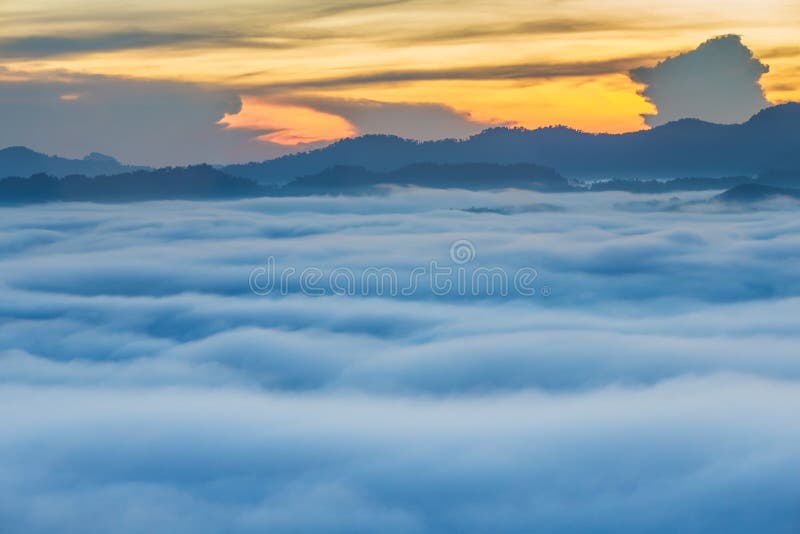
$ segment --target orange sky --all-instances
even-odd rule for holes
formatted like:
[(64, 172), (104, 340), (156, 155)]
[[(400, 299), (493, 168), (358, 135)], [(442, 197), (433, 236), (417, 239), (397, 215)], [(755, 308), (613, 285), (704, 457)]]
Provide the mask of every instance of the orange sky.
[[(692, 48), (714, 35), (736, 33), (772, 70), (761, 80), (769, 101), (800, 100), (800, 4), (795, 0), (674, 1), (597, 0), (438, 0), (252, 1), (170, 0), (130, 3), (93, 0), (5, 0), (0, 6), (4, 34), (0, 41), (0, 76), (44, 79), (72, 74), (188, 82), (230, 90), (242, 97), (242, 110), (219, 117), (219, 125), (253, 131), (259, 140), (286, 145), (334, 139), (363, 133), (347, 118), (314, 106), (316, 100), (441, 104), (481, 125), (510, 124), (527, 127), (562, 124), (589, 131), (623, 132), (645, 128), (641, 114), (655, 111), (626, 74), (628, 70)], [(62, 95), (65, 104), (88, 96), (70, 93)]]

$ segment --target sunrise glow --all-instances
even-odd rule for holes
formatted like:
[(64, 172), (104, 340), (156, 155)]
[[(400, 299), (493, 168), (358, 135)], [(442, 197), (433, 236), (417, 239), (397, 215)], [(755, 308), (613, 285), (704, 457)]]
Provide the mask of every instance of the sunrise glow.
[(334, 103), (370, 102), (372, 106), (436, 105), (463, 118), (464, 128), (440, 127), (442, 121), (403, 127), (392, 133), (423, 139), (432, 135), (461, 136), (494, 125), (512, 125), (530, 128), (559, 124), (590, 132), (627, 132), (648, 128), (641, 115), (655, 113), (654, 105), (639, 93), (644, 88), (630, 79), (629, 71), (686, 51), (717, 35), (735, 34), (770, 68), (760, 81), (767, 101), (777, 103), (800, 99), (800, 49), (796, 44), (800, 7), (792, 0), (691, 2), (687, 0), (644, 4), (635, 0), (546, 2), (465, 0), (455, 9), (451, 2), (382, 1), (370, 0), (336, 3), (237, 0), (226, 2), (176, 0), (112, 5), (76, 0), (39, 0), (28, 2), (2, 2), (0, 16), (6, 30), (0, 42), (4, 55), (0, 76), (34, 84), (44, 80), (62, 80), (62, 101), (77, 101), (79, 94), (93, 94), (91, 83), (180, 84), (240, 99), (237, 113), (227, 108), (210, 121), (232, 131), (248, 132), (267, 150), (328, 141), (378, 130), (341, 111)]

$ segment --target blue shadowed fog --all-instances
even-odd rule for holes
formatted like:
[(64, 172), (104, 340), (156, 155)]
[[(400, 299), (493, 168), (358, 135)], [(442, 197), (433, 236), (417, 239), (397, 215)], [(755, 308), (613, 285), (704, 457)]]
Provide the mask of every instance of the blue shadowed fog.
[[(800, 202), (786, 197), (743, 206), (713, 201), (709, 192), (671, 194), (478, 192), (391, 188), (381, 197), (262, 198), (232, 201), (119, 204), (61, 203), (2, 208), (0, 236), (0, 532), (684, 532), (798, 532), (800, 526), (800, 257)], [(529, 273), (522, 292), (511, 278), (505, 295), (485, 277), (459, 292), (459, 271), (470, 281), (476, 272)], [(389, 287), (392, 275), (400, 286), (431, 264), (452, 272), (448, 292), (423, 275), (406, 291)], [(276, 274), (296, 272), (285, 286), (263, 291), (271, 262)], [(351, 274), (357, 285), (349, 294), (336, 294)], [(298, 279), (303, 270), (321, 274), (315, 281)]]

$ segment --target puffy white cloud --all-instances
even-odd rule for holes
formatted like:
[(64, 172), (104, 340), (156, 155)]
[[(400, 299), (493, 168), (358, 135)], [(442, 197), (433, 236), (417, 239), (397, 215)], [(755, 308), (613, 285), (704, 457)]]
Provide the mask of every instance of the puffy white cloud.
[(653, 67), (643, 67), (632, 70), (630, 75), (634, 82), (645, 84), (642, 94), (657, 107), (657, 114), (645, 115), (646, 122), (652, 127), (683, 118), (696, 118), (718, 123), (734, 123), (743, 122), (768, 105), (760, 81), (762, 75), (768, 72), (769, 68), (758, 60), (738, 35), (727, 35), (710, 39), (694, 50), (665, 59)]

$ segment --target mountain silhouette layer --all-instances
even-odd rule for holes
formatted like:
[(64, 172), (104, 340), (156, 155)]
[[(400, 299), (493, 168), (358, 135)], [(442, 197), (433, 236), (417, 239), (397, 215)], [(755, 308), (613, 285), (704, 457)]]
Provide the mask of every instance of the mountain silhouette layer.
[(446, 189), (451, 188), (482, 190), (514, 188), (548, 192), (565, 192), (578, 190), (554, 170), (528, 164), (509, 165), (481, 164), (448, 165), (428, 164), (416, 164), (386, 173), (372, 171), (359, 167), (334, 167), (317, 174), (298, 178), (282, 186), (260, 184), (252, 180), (233, 176), (207, 165), (158, 169), (92, 177), (77, 174), (60, 178), (41, 173), (28, 178), (12, 177), (0, 179), (0, 203), (9, 204), (50, 201), (90, 201), (117, 202), (170, 199), (201, 199), (267, 196), (348, 195), (377, 194), (381, 192), (380, 186), (393, 185)]
[(44, 174), (37, 174), (27, 178), (10, 177), (0, 180), (0, 204), (12, 204), (55, 201), (79, 201), (124, 202), (150, 200), (183, 199), (212, 199), (260, 196), (268, 194), (272, 189), (247, 179), (230, 176), (208, 165), (197, 165), (188, 167), (166, 168), (149, 171), (138, 171), (107, 176), (90, 177), (83, 175), (72, 175), (60, 178)]
[(553, 168), (568, 178), (588, 180), (623, 178), (675, 178), (687, 176), (717, 177), (754, 174), (776, 169), (800, 169), (800, 103), (788, 103), (764, 109), (743, 124), (721, 125), (694, 119), (684, 119), (651, 129), (622, 134), (590, 134), (564, 127), (550, 127), (533, 130), (501, 128), (490, 129), (464, 140), (445, 140), (421, 142), (384, 135), (370, 135), (342, 140), (322, 149), (261, 162), (226, 166), (226, 173), (267, 183), (287, 183), (296, 177), (312, 175), (335, 166), (354, 166), (376, 171), (390, 171), (416, 163), (490, 163), (505, 164), (530, 163)]
[(417, 163), (389, 172), (372, 171), (363, 167), (349, 166), (335, 166), (316, 174), (297, 178), (277, 190), (282, 195), (345, 194), (363, 194), (374, 193), (377, 186), (386, 185), (413, 186), (442, 189), (453, 188), (472, 190), (484, 190), (513, 188), (533, 190), (543, 192), (565, 192), (577, 190), (565, 178), (552, 169), (530, 164), (501, 165), (497, 164), (449, 164)]
[(759, 202), (779, 197), (787, 197), (796, 199), (800, 199), (800, 190), (796, 189), (783, 188), (752, 183), (739, 185), (726, 191), (715, 197), (715, 199), (723, 202), (730, 203), (746, 204), (750, 203)]
[(0, 177), (21, 176), (30, 176), (34, 174), (42, 173), (57, 177), (61, 177), (78, 174), (88, 176), (108, 175), (146, 169), (147, 167), (123, 165), (112, 157), (95, 152), (81, 159), (71, 159), (43, 154), (25, 147), (15, 146), (0, 150)]
[[(208, 165), (156, 169), (93, 177), (74, 175), (60, 178), (40, 173), (27, 178), (11, 177), (0, 179), (0, 204), (60, 201), (126, 202), (148, 200), (187, 199), (215, 199), (272, 196), (345, 195), (372, 195), (386, 193), (386, 186), (412, 186), (439, 189), (491, 190), (510, 189), (528, 190), (547, 193), (618, 191), (649, 194), (685, 191), (720, 190), (752, 185), (757, 188), (743, 189), (743, 194), (765, 188), (775, 191), (800, 191), (800, 171), (767, 172), (756, 177), (688, 178), (663, 181), (649, 180), (617, 180), (590, 183), (571, 182), (552, 169), (530, 164), (501, 165), (495, 164), (414, 164), (389, 172), (371, 171), (363, 167), (337, 166), (316, 174), (297, 178), (285, 185), (264, 184), (245, 178), (235, 177)], [(529, 211), (542, 211), (542, 205), (536, 205)], [(513, 213), (522, 213), (515, 207)], [(476, 212), (486, 211), (475, 207)]]
[(746, 184), (752, 184), (780, 188), (800, 189), (800, 170), (792, 171), (771, 171), (760, 174), (756, 177), (746, 176), (735, 176), (716, 178), (682, 178), (667, 180), (632, 180), (618, 179), (594, 182), (586, 185), (588, 189), (594, 192), (609, 191), (622, 191), (634, 193), (654, 194), (684, 191), (701, 191), (727, 189)]

